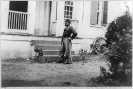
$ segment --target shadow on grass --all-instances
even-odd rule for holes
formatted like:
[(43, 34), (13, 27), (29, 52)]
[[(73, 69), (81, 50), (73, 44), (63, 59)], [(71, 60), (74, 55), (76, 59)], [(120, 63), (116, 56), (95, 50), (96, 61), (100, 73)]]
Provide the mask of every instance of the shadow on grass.
[(68, 87), (75, 86), (73, 87), (77, 86), (79, 86), (75, 84), (70, 82), (63, 82), (57, 83), (53, 85), (47, 84), (49, 83), (44, 81), (46, 80), (31, 81), (17, 80), (3, 80), (2, 83), (2, 87), (1, 85), (2, 89), (4, 87)]
[[(43, 81), (31, 81), (17, 80), (2, 80), (2, 85), (1, 83), (2, 86), (0, 87), (30, 87), (34, 86), (38, 87), (42, 86), (41, 82)], [(45, 85), (47, 85), (46, 83)], [(44, 86), (44, 85), (43, 84), (43, 86)]]

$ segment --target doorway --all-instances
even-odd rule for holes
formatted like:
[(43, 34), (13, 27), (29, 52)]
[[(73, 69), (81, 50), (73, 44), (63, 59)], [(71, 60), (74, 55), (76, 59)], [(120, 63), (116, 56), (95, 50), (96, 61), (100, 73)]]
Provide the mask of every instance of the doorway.
[(28, 1), (10, 1), (9, 10), (17, 11), (22, 12), (27, 12), (28, 5)]

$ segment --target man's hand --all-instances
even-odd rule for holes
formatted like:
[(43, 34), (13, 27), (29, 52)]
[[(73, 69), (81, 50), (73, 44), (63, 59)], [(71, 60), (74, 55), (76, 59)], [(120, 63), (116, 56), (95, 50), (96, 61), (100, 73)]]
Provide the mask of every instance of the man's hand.
[(69, 40), (71, 40), (70, 36), (68, 39)]
[(63, 45), (63, 42), (61, 40), (61, 45)]

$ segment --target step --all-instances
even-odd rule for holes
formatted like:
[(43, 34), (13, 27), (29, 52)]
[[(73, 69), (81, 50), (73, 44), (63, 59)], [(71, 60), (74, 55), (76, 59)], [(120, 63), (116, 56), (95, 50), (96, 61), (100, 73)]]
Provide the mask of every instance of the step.
[[(38, 61), (40, 63), (46, 63), (57, 62), (59, 58), (57, 55), (47, 55), (40, 57)], [(72, 59), (74, 63), (75, 62), (82, 61), (81, 57), (78, 55), (72, 55)]]
[(42, 44), (55, 45), (61, 45), (61, 42), (59, 41), (52, 41), (40, 40), (33, 40), (31, 41), (33, 45), (38, 44)]
[(36, 44), (35, 46), (35, 50), (37, 48), (41, 48), (43, 50), (60, 50), (61, 45), (48, 45)]
[[(43, 54), (46, 55), (59, 55), (60, 54), (59, 50), (43, 50)], [(71, 51), (71, 55), (74, 55), (74, 51)]]

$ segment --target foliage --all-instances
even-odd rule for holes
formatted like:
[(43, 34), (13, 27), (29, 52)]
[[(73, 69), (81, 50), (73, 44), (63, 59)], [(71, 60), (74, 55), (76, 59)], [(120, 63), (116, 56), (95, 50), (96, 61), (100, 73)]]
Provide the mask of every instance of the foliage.
[(79, 54), (81, 57), (83, 53), (87, 53), (87, 50), (85, 49), (80, 49), (78, 54)]
[(79, 51), (78, 55), (80, 56), (83, 61), (84, 57), (83, 54), (86, 54), (87, 52), (87, 50), (86, 49), (82, 49), (82, 47)]
[[(98, 83), (98, 85), (107, 86), (131, 86), (132, 85), (132, 81), (123, 81), (123, 79), (124, 77), (127, 77), (125, 76), (124, 75), (122, 79), (122, 76), (121, 78), (119, 77), (119, 79), (115, 77), (118, 76), (116, 77), (120, 76), (124, 73), (120, 73), (116, 75), (112, 74), (108, 72), (107, 71), (105, 68), (101, 67), (100, 66), (101, 74), (100, 76), (95, 78), (91, 78), (91, 81), (95, 83)], [(132, 76), (132, 75), (131, 74), (131, 76)]]
[(106, 39), (107, 38), (106, 42), (107, 44), (108, 49), (109, 47), (110, 52), (108, 54), (111, 65), (110, 69), (112, 73), (112, 75), (111, 75), (113, 79), (118, 79), (122, 81), (123, 82), (127, 82), (131, 80), (132, 78), (132, 19), (131, 15), (127, 12), (125, 12), (124, 15), (121, 16), (116, 19), (110, 23), (107, 29), (107, 31), (105, 35)]
[(100, 66), (101, 74), (102, 75), (92, 80), (98, 83), (100, 83), (109, 86), (131, 86), (132, 84), (132, 18), (128, 11), (124, 13), (124, 14), (116, 19), (110, 23), (107, 29), (107, 31), (105, 35), (106, 39), (106, 45), (109, 49), (109, 52), (107, 53), (109, 60), (109, 61), (111, 65), (110, 69), (111, 73), (107, 72), (105, 68), (101, 67)]

